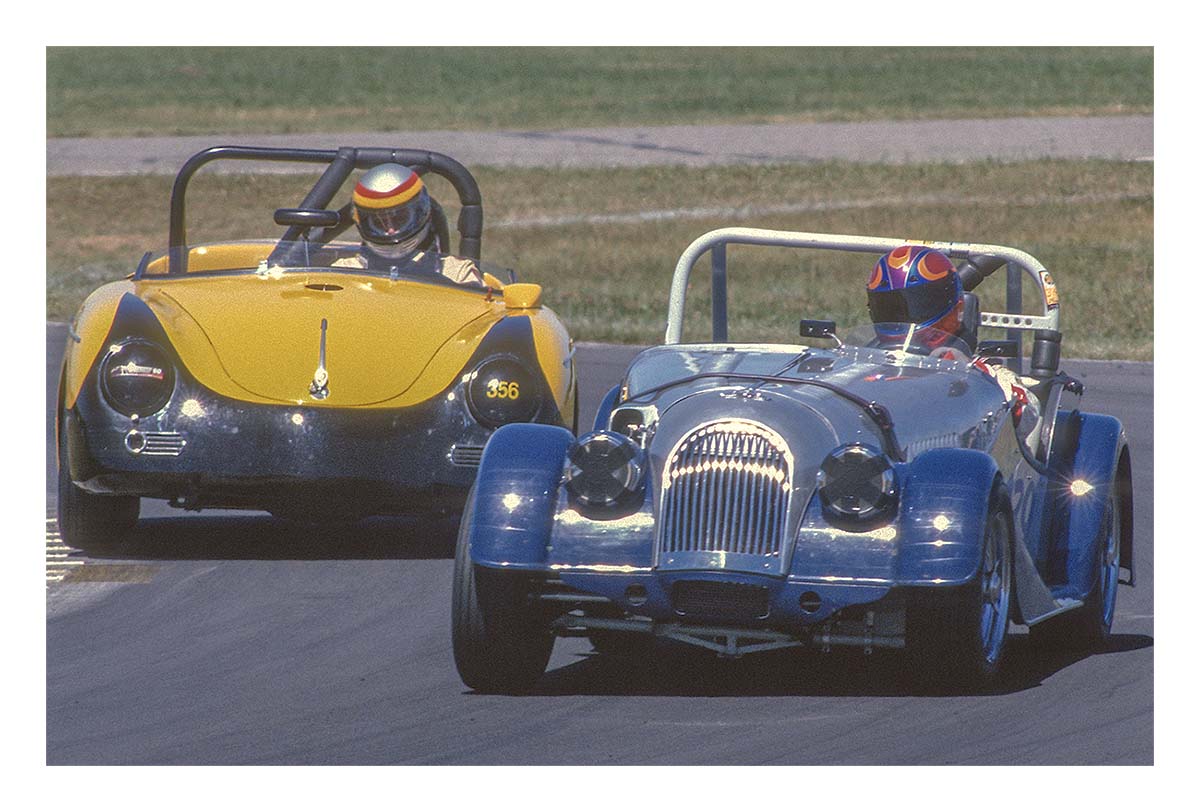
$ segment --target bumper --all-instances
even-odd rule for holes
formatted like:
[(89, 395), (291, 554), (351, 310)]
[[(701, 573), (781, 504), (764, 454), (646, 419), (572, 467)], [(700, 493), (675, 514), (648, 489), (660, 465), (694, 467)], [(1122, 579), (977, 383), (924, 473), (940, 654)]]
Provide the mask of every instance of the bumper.
[(191, 383), (179, 387), (168, 406), (155, 417), (135, 421), (109, 408), (90, 387), (64, 419), (62, 437), (73, 481), (90, 492), (170, 499), (182, 507), (285, 509), (298, 505), (329, 504), (357, 513), (407, 513), (441, 506), (457, 508), (462, 495), (474, 480), (481, 450), (491, 432), (474, 422), (461, 399), (443, 396), (403, 410), (340, 410), (299, 406), (268, 406), (246, 403), (218, 396)]

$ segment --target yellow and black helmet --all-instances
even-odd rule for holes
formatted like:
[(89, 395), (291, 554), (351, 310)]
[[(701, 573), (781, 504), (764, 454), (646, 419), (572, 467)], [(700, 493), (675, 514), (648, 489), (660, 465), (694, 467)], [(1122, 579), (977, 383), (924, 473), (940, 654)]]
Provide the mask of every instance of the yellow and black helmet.
[(414, 250), (426, 240), (431, 230), (431, 199), (420, 176), (409, 168), (395, 163), (377, 165), (362, 175), (353, 192), (354, 218), (364, 240), (373, 244), (393, 246), (409, 251)]

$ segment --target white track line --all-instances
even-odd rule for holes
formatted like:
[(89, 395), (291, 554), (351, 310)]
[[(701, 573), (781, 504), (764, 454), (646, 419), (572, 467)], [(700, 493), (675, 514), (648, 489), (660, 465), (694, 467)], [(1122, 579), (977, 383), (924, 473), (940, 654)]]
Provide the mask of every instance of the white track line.
[(1074, 205), (1145, 200), (1152, 200), (1152, 196), (1143, 194), (1114, 193), (1091, 195), (1034, 196), (1020, 198), (968, 197), (953, 197), (946, 194), (852, 200), (813, 201), (757, 206), (713, 207), (642, 211), (625, 213), (597, 214), (577, 213), (555, 216), (504, 219), (489, 225), (493, 229), (543, 228), (576, 225), (626, 225), (660, 221), (743, 218), (775, 214), (806, 213), (867, 209), (880, 207), (909, 206), (930, 207), (955, 205), (1023, 206), (1046, 205)]

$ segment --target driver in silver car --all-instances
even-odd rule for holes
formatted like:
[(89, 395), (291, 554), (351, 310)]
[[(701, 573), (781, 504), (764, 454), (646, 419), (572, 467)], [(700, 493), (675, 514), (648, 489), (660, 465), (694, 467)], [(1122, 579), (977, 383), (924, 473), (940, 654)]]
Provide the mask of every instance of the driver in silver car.
[(473, 261), (443, 254), (433, 226), (432, 201), (420, 176), (409, 168), (395, 163), (377, 165), (364, 173), (356, 185), (352, 197), (354, 219), (363, 240), (359, 254), (334, 261), (333, 266), (388, 271), (406, 276), (439, 275), (457, 284), (483, 285), (482, 273)]
[[(903, 340), (929, 349), (933, 358), (944, 352), (949, 360), (967, 360), (951, 347), (951, 339), (962, 335), (964, 306), (963, 287), (952, 261), (940, 251), (926, 246), (905, 245), (896, 248), (881, 257), (873, 268), (867, 284), (868, 307), (880, 342), (885, 346)], [(1013, 407), (1019, 434), (1029, 441), (1037, 439), (1040, 423), (1040, 404), (1029, 388), (1037, 381), (1023, 378), (1004, 365), (977, 358), (972, 363), (996, 381)]]

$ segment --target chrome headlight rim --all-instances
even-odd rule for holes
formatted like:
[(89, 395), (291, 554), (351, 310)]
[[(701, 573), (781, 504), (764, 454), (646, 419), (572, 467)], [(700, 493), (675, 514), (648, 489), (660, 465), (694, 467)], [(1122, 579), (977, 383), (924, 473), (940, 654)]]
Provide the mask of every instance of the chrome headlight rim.
[[(464, 400), (473, 419), (482, 426), (492, 429), (511, 423), (532, 422), (541, 410), (542, 390), (537, 374), (523, 358), (508, 352), (490, 355), (476, 363), (463, 379)], [(505, 386), (502, 393), (499, 386), (490, 395), (487, 377), (489, 367), (507, 363), (518, 369), (517, 394), (513, 395), (511, 374), (504, 381)], [(511, 405), (514, 400), (522, 401), (521, 410), (508, 412), (502, 407)], [(497, 402), (489, 405), (489, 399)]]
[[(110, 408), (130, 418), (141, 418), (157, 414), (165, 409), (173, 397), (177, 383), (177, 374), (173, 357), (166, 347), (149, 339), (136, 337), (123, 339), (111, 345), (98, 366), (99, 387), (103, 400)], [(152, 397), (135, 404), (130, 394), (120, 392), (112, 382), (115, 377), (143, 378), (152, 383), (161, 381), (161, 390)], [(149, 365), (136, 363), (132, 360), (122, 366), (113, 367), (115, 360), (124, 353), (140, 348), (158, 356)], [(112, 375), (118, 369), (127, 370), (126, 374), (121, 376)]]
[(898, 502), (897, 478), (891, 460), (879, 449), (865, 443), (853, 442), (840, 446), (826, 456), (816, 474), (816, 489), (827, 517), (842, 523), (858, 525), (876, 522), (888, 517), (894, 512)]
[(606, 430), (589, 433), (578, 438), (568, 447), (564, 468), (563, 483), (571, 497), (578, 503), (591, 508), (611, 508), (629, 504), (643, 496), (646, 477), (646, 456), (644, 450), (632, 438)]

